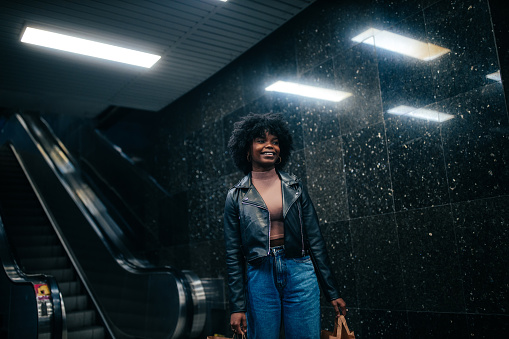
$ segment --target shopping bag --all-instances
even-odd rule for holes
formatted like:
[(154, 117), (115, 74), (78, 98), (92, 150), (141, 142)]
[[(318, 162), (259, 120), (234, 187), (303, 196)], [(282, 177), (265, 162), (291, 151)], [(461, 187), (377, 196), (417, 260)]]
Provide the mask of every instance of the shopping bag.
[(353, 330), (351, 333), (347, 325), (345, 317), (343, 315), (339, 315), (341, 316), (337, 318), (336, 319), (334, 326), (334, 331), (332, 332), (326, 330), (322, 330), (321, 332), (320, 339), (355, 339), (355, 336)]

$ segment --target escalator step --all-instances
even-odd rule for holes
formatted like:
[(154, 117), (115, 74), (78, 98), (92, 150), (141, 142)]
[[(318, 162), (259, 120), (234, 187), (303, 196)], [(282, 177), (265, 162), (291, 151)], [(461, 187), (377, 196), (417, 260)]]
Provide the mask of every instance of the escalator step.
[(72, 312), (81, 310), (85, 310), (89, 307), (89, 303), (88, 298), (86, 295), (76, 295), (74, 296), (70, 296), (64, 297), (64, 305), (65, 303), (66, 312)]
[(47, 246), (51, 245), (56, 246), (60, 244), (58, 237), (56, 235), (52, 235), (30, 236), (28, 234), (24, 236), (11, 236), (11, 240), (15, 247), (19, 245), (26, 246)]
[[(50, 235), (55, 233), (53, 229), (44, 223), (48, 223), (43, 218), (39, 219), (31, 218), (26, 221), (30, 220), (33, 222), (27, 222), (27, 226), (18, 224), (10, 233), (11, 236), (33, 236)], [(39, 220), (39, 223), (34, 223)]]
[(94, 324), (96, 319), (96, 312), (93, 310), (83, 310), (81, 311), (67, 312), (67, 326), (70, 331), (74, 328), (86, 327), (90, 326)]
[(105, 337), (105, 332), (103, 327), (95, 326), (91, 327), (74, 331), (68, 331), (68, 339), (104, 339)]
[(42, 272), (49, 269), (63, 269), (71, 267), (71, 264), (69, 260), (66, 256), (62, 256), (58, 257), (42, 257), (22, 258), (20, 259), (21, 263), (28, 271), (37, 272)]
[(59, 285), (61, 293), (64, 299), (66, 299), (72, 296), (76, 296), (81, 293), (82, 288), (81, 284), (78, 279), (77, 281), (59, 282)]
[(27, 273), (34, 273), (51, 275), (57, 280), (67, 315), (68, 339), (100, 339), (109, 338), (103, 326), (95, 326), (98, 322), (96, 312), (93, 304), (70, 261), (46, 213), (30, 183), (9, 146), (3, 145), (0, 149), (0, 202), (2, 217), (7, 233), (8, 238), (18, 262)]
[(67, 268), (65, 269), (52, 269), (46, 270), (43, 272), (38, 272), (54, 276), (57, 281), (71, 281), (77, 278), (76, 277), (74, 270), (71, 268)]
[(55, 246), (49, 245), (51, 246), (21, 246), (17, 247), (16, 251), (20, 257), (24, 258), (35, 257), (45, 257), (58, 256), (65, 255), (65, 252), (62, 246)]

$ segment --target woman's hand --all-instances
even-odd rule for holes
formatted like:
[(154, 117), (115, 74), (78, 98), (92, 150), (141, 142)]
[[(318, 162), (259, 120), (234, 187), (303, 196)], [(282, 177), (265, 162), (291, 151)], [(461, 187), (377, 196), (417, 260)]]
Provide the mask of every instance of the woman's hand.
[[(338, 298), (331, 301), (331, 303), (334, 308), (336, 313), (336, 317), (339, 317), (341, 314), (342, 312), (343, 316), (346, 316), (346, 310), (347, 312), (346, 305), (346, 304), (342, 298)], [(341, 309), (341, 313), (340, 311)]]
[(239, 312), (237, 313), (232, 313), (231, 316), (230, 323), (232, 331), (239, 334), (245, 335), (247, 332), (247, 327), (246, 314), (243, 312)]

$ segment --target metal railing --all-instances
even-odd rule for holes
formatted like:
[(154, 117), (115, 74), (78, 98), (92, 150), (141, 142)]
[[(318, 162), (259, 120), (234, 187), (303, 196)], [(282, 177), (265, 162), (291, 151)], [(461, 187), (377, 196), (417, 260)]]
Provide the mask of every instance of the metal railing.
[(0, 261), (3, 269), (0, 275), (0, 295), (2, 300), (0, 307), (3, 313), (8, 314), (9, 321), (5, 330), (8, 334), (8, 338), (32, 338), (48, 336), (55, 339), (67, 339), (65, 308), (62, 303), (62, 297), (55, 278), (49, 275), (37, 274), (26, 274), (19, 267), (16, 261), (11, 255), (12, 251), (0, 216)]
[(9, 131), (5, 137), (16, 147), (26, 169), (37, 188), (44, 207), (71, 260), (112, 337), (118, 338), (193, 338), (200, 334), (205, 322), (206, 299), (202, 284), (196, 275), (189, 271), (182, 272), (169, 267), (155, 267), (148, 262), (135, 256), (129, 247), (128, 241), (103, 204), (82, 178), (79, 168), (66, 149), (39, 118), (31, 115), (17, 114), (9, 120), (5, 129)]

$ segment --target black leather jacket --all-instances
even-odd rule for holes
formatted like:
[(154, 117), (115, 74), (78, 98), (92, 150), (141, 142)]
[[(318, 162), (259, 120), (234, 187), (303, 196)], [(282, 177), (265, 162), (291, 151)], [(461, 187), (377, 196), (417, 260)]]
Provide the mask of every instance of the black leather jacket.
[[(251, 174), (248, 174), (228, 192), (225, 204), (224, 215), (224, 235), (226, 247), (226, 258), (228, 277), (230, 308), (231, 313), (240, 312), (246, 312), (245, 287), (245, 261), (255, 265), (268, 256), (270, 237), (269, 231), (270, 227), (269, 212), (262, 198), (251, 182)], [(282, 183), (284, 230), (285, 253), (286, 257), (301, 257), (309, 253), (315, 266), (315, 271), (320, 285), (328, 300), (340, 298), (330, 269), (329, 260), (316, 213), (308, 194), (296, 178), (284, 172), (278, 172)]]

